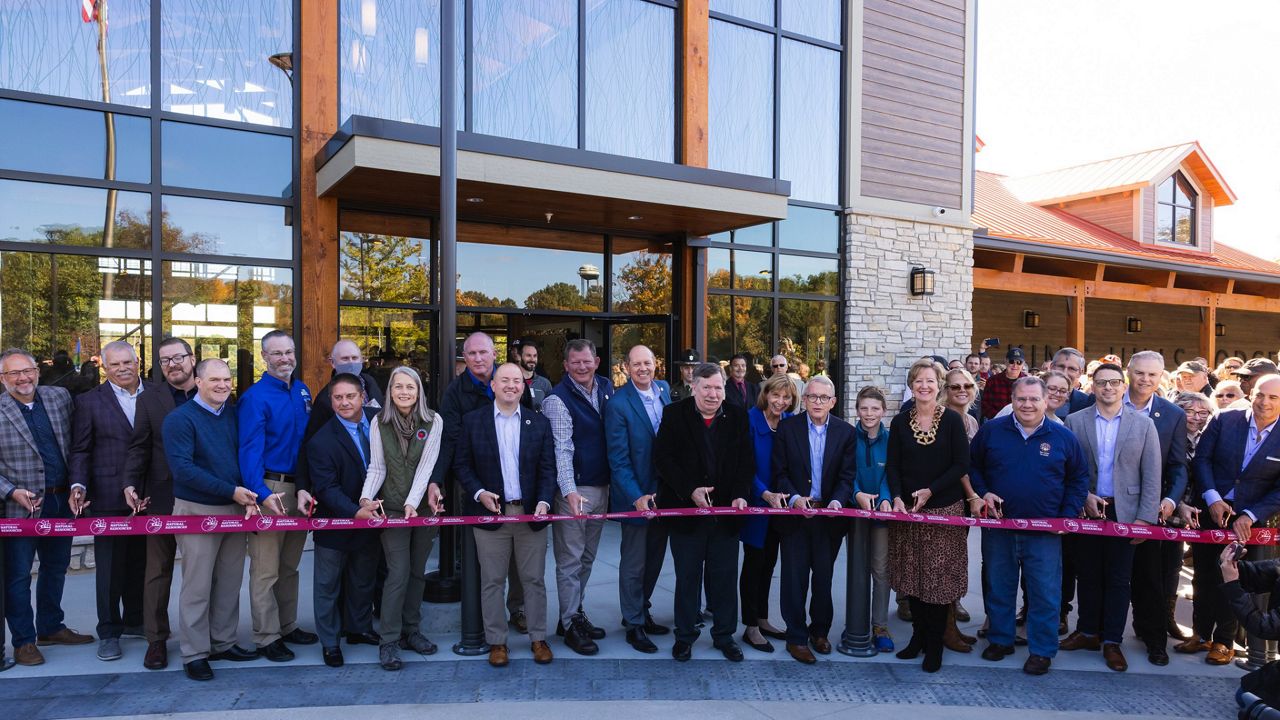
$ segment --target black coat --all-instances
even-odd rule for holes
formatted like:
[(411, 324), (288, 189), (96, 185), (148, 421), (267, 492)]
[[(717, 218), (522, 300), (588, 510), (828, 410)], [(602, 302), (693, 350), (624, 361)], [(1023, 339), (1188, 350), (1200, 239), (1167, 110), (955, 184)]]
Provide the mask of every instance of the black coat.
[[(441, 399), (439, 411), (443, 424), (440, 455), (432, 473), (430, 484), (441, 484), (448, 478), (452, 477), (453, 459), (462, 426), (462, 420), (469, 413), (482, 407), (492, 407), (493, 400), (476, 386), (468, 370), (454, 378), (446, 388)], [(524, 408), (533, 408), (532, 389), (526, 386), (519, 404)]]
[[(1280, 559), (1239, 563), (1239, 581), (1223, 584), (1223, 591), (1234, 613), (1248, 633), (1269, 640), (1280, 640)], [(1257, 608), (1253, 594), (1271, 593), (1266, 613)]]
[(731, 380), (725, 380), (724, 405), (731, 405), (745, 412), (755, 406), (759, 393), (759, 385), (748, 380), (744, 380), (746, 391), (745, 396), (739, 391), (736, 384)]
[[(335, 415), (319, 429), (307, 444), (307, 452), (310, 461), (312, 492), (318, 502), (315, 516), (325, 518), (352, 518), (359, 510), (359, 500), (366, 476), (366, 466), (352, 437)], [(377, 538), (379, 532), (367, 530), (331, 530), (314, 532), (315, 545), (336, 550), (357, 550)]]
[[(511, 499), (522, 499), (526, 513), (533, 513), (538, 502), (545, 502), (551, 509), (558, 487), (556, 481), (557, 470), (550, 421), (529, 407), (521, 406), (519, 464), (521, 498), (507, 498), (504, 489), (498, 441), (492, 407), (482, 407), (463, 416), (454, 459), (454, 471), (462, 490), (463, 512), (468, 515), (485, 516), (493, 514), (473, 498), (481, 489), (497, 494), (502, 504)], [(548, 522), (530, 522), (530, 527), (535, 531), (543, 529)], [(474, 527), (484, 530), (495, 530), (496, 524), (481, 524)]]
[[(729, 506), (734, 499), (748, 499), (755, 470), (755, 455), (745, 411), (724, 403), (708, 428), (692, 397), (666, 406), (653, 448), (653, 464), (658, 476), (657, 506), (661, 508), (695, 508), (692, 493), (698, 487), (713, 487), (712, 506)], [(690, 521), (677, 519), (670, 524), (672, 533), (691, 529)], [(725, 516), (715, 520), (737, 524), (738, 517)]]
[[(778, 424), (771, 457), (771, 488), (790, 497), (796, 495), (809, 496), (812, 488), (812, 475), (807, 412), (784, 419)], [(821, 508), (837, 500), (845, 509), (853, 506), (853, 484), (856, 473), (856, 434), (852, 425), (842, 419), (829, 415), (822, 466), (821, 491)], [(773, 519), (775, 530), (784, 535), (794, 532), (807, 519), (783, 516)]]
[[(334, 415), (331, 399), (331, 390), (332, 380), (313, 397), (312, 407), (304, 433), (297, 462), (295, 466), (294, 479), (297, 490), (311, 491), (311, 486), (307, 456), (307, 443)], [(360, 375), (366, 396), (365, 408), (379, 410), (385, 398), (376, 380), (368, 372)]]
[(173, 480), (166, 457), (162, 431), (164, 420), (175, 407), (171, 386), (167, 383), (160, 383), (146, 389), (138, 398), (135, 410), (135, 419), (124, 470), (124, 486), (133, 486), (140, 499), (150, 497), (147, 514), (171, 514), (174, 506)]

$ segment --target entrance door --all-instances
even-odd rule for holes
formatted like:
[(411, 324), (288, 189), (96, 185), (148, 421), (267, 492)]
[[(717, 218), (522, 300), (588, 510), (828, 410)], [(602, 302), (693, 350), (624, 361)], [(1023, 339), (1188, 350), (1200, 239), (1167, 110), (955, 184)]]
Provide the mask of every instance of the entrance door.
[(657, 361), (656, 379), (670, 380), (669, 361), (672, 352), (671, 348), (672, 326), (670, 315), (632, 316), (611, 319), (606, 322), (608, 341), (607, 353), (602, 351), (601, 374), (610, 377), (615, 387), (626, 383), (625, 363), (628, 350), (637, 345), (646, 345), (654, 354)]

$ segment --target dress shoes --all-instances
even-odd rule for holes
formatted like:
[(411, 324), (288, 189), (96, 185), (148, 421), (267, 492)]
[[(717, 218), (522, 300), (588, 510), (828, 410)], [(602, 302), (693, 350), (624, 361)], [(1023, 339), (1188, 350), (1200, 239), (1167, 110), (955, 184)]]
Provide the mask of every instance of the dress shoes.
[(15, 648), (14, 655), (14, 659), (17, 664), (27, 666), (33, 666), (42, 665), (45, 661), (44, 657), (35, 644), (29, 643)]
[(527, 617), (524, 611), (516, 611), (511, 614), (509, 622), (516, 630), (519, 634), (528, 634)]
[(740, 662), (744, 659), (744, 655), (740, 647), (731, 639), (714, 645), (716, 649), (720, 650), (724, 657), (731, 662)]
[(1000, 661), (1009, 656), (1013, 655), (1015, 651), (1013, 646), (990, 643), (980, 656), (985, 660), (992, 661)]
[(301, 629), (296, 627), (294, 630), (287, 634), (282, 638), (286, 643), (296, 645), (311, 645), (319, 643), (318, 635)]
[(687, 642), (677, 640), (673, 646), (672, 651), (672, 655), (675, 660), (679, 662), (685, 662), (691, 659), (692, 653), (692, 644)]
[(810, 636), (809, 642), (815, 652), (819, 654), (826, 655), (830, 654), (832, 650), (832, 646), (827, 637), (823, 636)]
[(1031, 675), (1045, 675), (1049, 670), (1052, 662), (1050, 658), (1043, 656), (1031, 654), (1025, 662), (1023, 669), (1024, 673)]
[(259, 652), (245, 649), (236, 644), (225, 650), (212, 654), (206, 659), (210, 661), (221, 661), (244, 662), (252, 661), (259, 658)]
[(604, 630), (590, 623), (590, 622), (582, 612), (574, 615), (571, 619), (570, 627), (566, 628), (562, 621), (558, 622), (556, 630), (557, 637), (567, 637), (568, 633), (575, 624), (581, 623), (583, 626), (582, 630), (584, 635), (591, 640), (596, 640), (605, 638), (606, 634)]
[(1218, 666), (1224, 666), (1231, 662), (1234, 656), (1234, 652), (1232, 648), (1224, 644), (1214, 642), (1210, 648), (1205, 658), (1207, 664)]
[(1153, 665), (1160, 666), (1167, 666), (1170, 661), (1167, 650), (1163, 647), (1153, 646), (1149, 646), (1147, 650), (1148, 661)]
[(79, 645), (93, 643), (94, 636), (79, 633), (69, 628), (64, 627), (51, 635), (45, 636), (38, 636), (37, 641), (37, 645), (41, 646), (62, 645)]
[(580, 607), (578, 614), (585, 627), (588, 636), (593, 640), (600, 640), (606, 638), (606, 632), (604, 629), (594, 625), (589, 619)]
[(1193, 637), (1185, 641), (1178, 643), (1173, 646), (1174, 651), (1181, 654), (1193, 654), (1210, 650), (1212, 647), (1212, 642), (1203, 641), (1196, 637)]
[(769, 653), (774, 652), (774, 647), (768, 640), (763, 638), (761, 643), (754, 643), (749, 637), (745, 630), (741, 638), (743, 643), (757, 651)]
[(259, 648), (259, 655), (269, 661), (274, 662), (288, 662), (295, 659), (295, 654), (287, 646), (282, 639), (277, 639), (266, 646)]
[(344, 664), (344, 658), (340, 647), (334, 647), (332, 648), (323, 648), (322, 652), (325, 665), (334, 668), (341, 668)]
[(1261, 669), (1262, 665), (1246, 657), (1235, 660), (1235, 666), (1240, 669), (1250, 673)]
[(599, 647), (590, 636), (588, 627), (582, 615), (575, 615), (564, 634), (564, 642), (566, 646), (578, 654), (586, 656), (596, 655), (599, 651)]
[(786, 647), (791, 657), (800, 662), (806, 664), (815, 664), (818, 660), (807, 645), (800, 645), (788, 643)]
[(548, 664), (552, 662), (553, 658), (553, 654), (549, 645), (544, 641), (535, 641), (530, 644), (534, 662), (538, 664)]
[(955, 617), (958, 622), (966, 623), (971, 621), (971, 615), (958, 599), (954, 604)]
[(634, 627), (626, 630), (626, 642), (638, 651), (649, 654), (656, 653), (658, 649), (656, 645), (650, 640), (642, 627)]
[(376, 647), (381, 645), (381, 639), (378, 634), (370, 632), (352, 633), (350, 632), (346, 634), (346, 640), (348, 645), (358, 645), (362, 644), (375, 646)]
[(1128, 668), (1128, 663), (1118, 643), (1104, 643), (1102, 646), (1102, 653), (1106, 666), (1111, 670), (1117, 672), (1125, 672)]
[(164, 669), (168, 666), (167, 648), (166, 641), (162, 640), (149, 642), (144, 658), (143, 667), (149, 670), (159, 670)]
[(207, 660), (203, 659), (199, 659), (188, 663), (184, 663), (184, 670), (188, 678), (197, 681), (209, 681), (214, 678), (214, 674)]
[(765, 637), (780, 640), (786, 640), (786, 634), (784, 631), (780, 631), (774, 628), (767, 628), (761, 627), (760, 630), (761, 634)]
[(1070, 651), (1081, 650), (1096, 651), (1101, 649), (1102, 645), (1100, 637), (1087, 635), (1076, 630), (1060, 642), (1059, 649), (1063, 651)]
[(506, 667), (509, 663), (508, 647), (504, 644), (496, 644), (490, 646), (488, 661), (492, 667)]
[(656, 623), (650, 616), (646, 615), (645, 624), (643, 628), (647, 635), (656, 635), (658, 636), (670, 634), (670, 627)]

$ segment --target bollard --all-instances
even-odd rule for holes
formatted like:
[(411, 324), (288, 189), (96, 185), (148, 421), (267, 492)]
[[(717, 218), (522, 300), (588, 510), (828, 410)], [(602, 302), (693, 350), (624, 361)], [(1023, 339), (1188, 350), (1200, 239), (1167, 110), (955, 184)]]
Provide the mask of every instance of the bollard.
[(870, 531), (872, 520), (857, 518), (851, 520), (846, 542), (846, 610), (845, 627), (836, 650), (843, 654), (856, 657), (871, 657), (876, 655), (870, 622), (871, 582), (869, 557), (870, 549)]

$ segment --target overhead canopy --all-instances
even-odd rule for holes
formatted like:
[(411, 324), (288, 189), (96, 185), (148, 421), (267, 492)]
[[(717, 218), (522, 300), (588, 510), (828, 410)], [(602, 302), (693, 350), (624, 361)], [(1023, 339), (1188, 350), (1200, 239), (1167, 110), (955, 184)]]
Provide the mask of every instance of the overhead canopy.
[[(604, 231), (701, 236), (786, 218), (790, 187), (785, 181), (469, 134), (459, 134), (458, 169), (458, 218), (548, 224)], [(317, 159), (317, 194), (375, 206), (430, 212), (439, 211), (440, 150), (438, 129), (353, 116)]]

